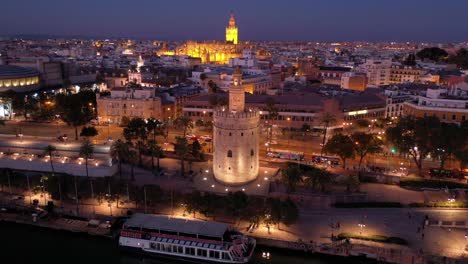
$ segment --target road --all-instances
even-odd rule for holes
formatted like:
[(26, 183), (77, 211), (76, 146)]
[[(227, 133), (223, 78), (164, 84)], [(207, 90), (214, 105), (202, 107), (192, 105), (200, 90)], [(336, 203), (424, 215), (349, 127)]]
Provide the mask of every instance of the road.
[[(24, 139), (28, 136), (39, 137), (49, 137), (53, 141), (58, 135), (67, 134), (70, 142), (74, 142), (74, 128), (67, 126), (64, 122), (54, 123), (42, 123), (11, 121), (7, 121), (5, 126), (0, 126), (0, 134), (15, 135), (20, 132), (25, 135)], [(273, 138), (276, 144), (270, 145), (269, 148), (273, 150), (286, 150), (304, 153), (306, 160), (310, 160), (313, 155), (320, 154), (322, 139), (320, 135), (310, 133), (306, 135), (297, 132), (293, 133), (275, 131)], [(378, 166), (393, 171), (399, 175), (417, 175), (417, 169), (412, 160), (404, 159), (396, 156), (370, 155), (363, 161), (363, 166), (370, 165)], [(123, 128), (116, 126), (95, 126), (98, 131), (98, 135), (93, 138), (93, 143), (100, 145), (104, 144), (108, 138), (117, 139), (122, 139), (122, 134)], [(156, 137), (159, 143), (165, 142), (174, 143), (177, 136), (183, 136), (181, 130), (170, 129), (167, 139), (161, 136)], [(267, 151), (265, 144), (267, 140), (266, 130), (262, 130), (260, 137), (260, 147), (261, 159), (268, 160), (266, 155)], [(423, 168), (439, 167), (439, 162), (425, 159)], [(198, 136), (205, 135), (211, 135), (211, 132), (195, 128), (190, 132)], [(348, 168), (358, 167), (358, 159), (350, 159), (346, 162)], [(213, 148), (211, 143), (203, 144), (205, 153), (211, 153)], [(458, 168), (458, 163), (448, 161), (446, 165), (449, 168)], [(163, 146), (166, 150), (171, 150), (171, 144)]]

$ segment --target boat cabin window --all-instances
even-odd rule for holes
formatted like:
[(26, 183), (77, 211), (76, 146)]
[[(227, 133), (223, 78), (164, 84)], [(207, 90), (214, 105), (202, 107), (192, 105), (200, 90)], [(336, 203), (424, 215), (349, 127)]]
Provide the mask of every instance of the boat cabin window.
[(183, 254), (184, 253), (183, 246), (177, 246), (177, 253)]
[(185, 250), (186, 254), (191, 255), (195, 255), (195, 248), (190, 247), (186, 247)]
[(200, 256), (207, 257), (207, 250), (203, 249), (197, 249), (197, 255)]
[(166, 244), (161, 244), (161, 250), (167, 252), (171, 252), (171, 246)]
[(161, 249), (161, 244), (160, 243), (156, 243), (156, 250), (160, 251)]
[(156, 244), (158, 243), (150, 243), (150, 248), (154, 250), (156, 249)]
[(220, 253), (221, 252), (217, 251), (210, 250), (209, 253), (209, 257), (212, 258), (219, 259), (220, 257)]
[(225, 252), (223, 252), (222, 255), (224, 260), (231, 260), (231, 258), (229, 254)]

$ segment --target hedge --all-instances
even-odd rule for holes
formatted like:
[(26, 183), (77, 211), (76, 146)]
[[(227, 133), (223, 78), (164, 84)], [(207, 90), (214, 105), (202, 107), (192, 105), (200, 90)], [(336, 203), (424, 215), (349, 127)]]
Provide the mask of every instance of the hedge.
[(336, 203), (335, 202), (334, 207), (339, 208), (400, 208), (404, 206), (401, 203), (397, 202), (355, 202), (353, 203)]
[(389, 237), (381, 235), (362, 235), (350, 233), (341, 233), (337, 235), (338, 240), (339, 239), (356, 239), (370, 241), (385, 243), (391, 244), (408, 245), (408, 243), (405, 239), (398, 237)]
[(418, 178), (408, 178), (402, 177), (400, 180), (400, 186), (403, 187), (414, 188), (418, 189), (423, 188), (450, 188), (448, 189), (464, 188), (468, 189), (468, 184), (461, 183), (448, 181), (435, 180), (431, 180)]

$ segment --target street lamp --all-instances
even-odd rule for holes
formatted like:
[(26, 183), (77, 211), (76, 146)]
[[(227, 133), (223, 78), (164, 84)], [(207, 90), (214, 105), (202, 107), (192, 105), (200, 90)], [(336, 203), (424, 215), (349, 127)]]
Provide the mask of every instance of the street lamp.
[(60, 115), (58, 114), (55, 115), (57, 122), (57, 132), (59, 136), (60, 134), (59, 121)]
[(110, 138), (110, 130), (109, 132), (110, 128), (110, 118), (108, 118), (107, 121), (107, 132), (108, 142)]
[(360, 228), (360, 236), (362, 234), (363, 228), (367, 227), (366, 226), (365, 224), (361, 223), (358, 224), (358, 225)]

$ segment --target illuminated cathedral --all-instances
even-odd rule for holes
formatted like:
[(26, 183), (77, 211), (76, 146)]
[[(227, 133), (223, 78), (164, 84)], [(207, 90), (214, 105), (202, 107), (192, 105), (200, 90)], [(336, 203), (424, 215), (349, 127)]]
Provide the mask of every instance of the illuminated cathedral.
[(196, 41), (188, 41), (177, 48), (175, 52), (171, 52), (166, 50), (161, 50), (157, 55), (187, 55), (193, 57), (201, 58), (202, 63), (210, 64), (228, 64), (230, 58), (238, 58), (242, 57), (242, 50), (250, 47), (249, 45), (240, 43), (238, 37), (238, 30), (233, 12), (231, 13), (228, 26), (226, 29), (226, 38), (225, 42), (215, 41), (198, 42)]

